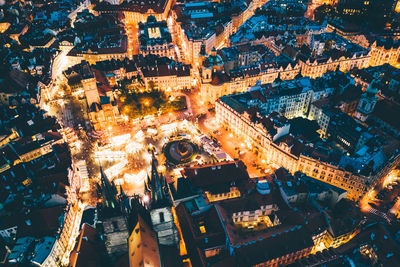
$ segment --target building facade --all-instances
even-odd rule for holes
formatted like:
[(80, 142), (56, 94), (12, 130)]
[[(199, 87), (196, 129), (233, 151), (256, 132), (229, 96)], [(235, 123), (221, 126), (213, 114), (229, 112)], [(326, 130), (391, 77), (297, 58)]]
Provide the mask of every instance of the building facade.
[(371, 182), (372, 178), (354, 174), (344, 170), (339, 167), (322, 161), (303, 154), (297, 155), (291, 153), (291, 148), (284, 143), (278, 144), (274, 143), (272, 138), (262, 124), (254, 124), (247, 115), (241, 114), (225, 103), (221, 99), (216, 102), (216, 117), (219, 123), (237, 136), (243, 137), (251, 143), (253, 150), (257, 153), (259, 157), (267, 162), (274, 163), (287, 169), (292, 173), (300, 171), (311, 177), (315, 178), (348, 191), (348, 198), (355, 200), (359, 200), (367, 190), (366, 183)]
[(387, 63), (394, 66), (399, 63), (398, 62), (400, 54), (400, 42), (398, 41), (392, 41), (384, 40), (386, 41), (377, 40), (370, 46), (371, 52), (371, 56), (369, 64), (371, 66), (379, 66)]

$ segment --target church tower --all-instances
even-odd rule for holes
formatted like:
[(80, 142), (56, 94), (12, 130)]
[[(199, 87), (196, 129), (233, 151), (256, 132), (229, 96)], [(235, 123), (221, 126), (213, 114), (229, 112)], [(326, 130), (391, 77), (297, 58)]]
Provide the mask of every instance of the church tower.
[(107, 253), (111, 262), (114, 262), (128, 252), (128, 245), (129, 231), (127, 221), (128, 216), (126, 207), (127, 198), (121, 187), (120, 195), (114, 183), (109, 181), (102, 167), (100, 165), (100, 182), (98, 185), (98, 203), (97, 207), (99, 219), (98, 228), (101, 237), (104, 241)]
[(372, 82), (367, 89), (365, 93), (363, 93), (354, 116), (359, 120), (363, 122), (366, 121), (369, 116), (373, 111), (378, 99), (379, 98), (375, 95), (379, 92), (378, 91), (374, 86)]
[(170, 195), (167, 182), (163, 175), (158, 173), (157, 168), (158, 164), (153, 153), (151, 172), (151, 177), (147, 179), (147, 184), (145, 181), (145, 194), (150, 194), (148, 207), (153, 227), (153, 230), (157, 233), (158, 241), (161, 245), (177, 245), (178, 241), (178, 233), (177, 228), (175, 224), (173, 215), (172, 210), (173, 209)]
[(207, 55), (205, 45), (203, 42), (201, 45), (200, 51), (198, 57), (199, 55), (200, 67), (201, 67), (205, 58)]
[(100, 96), (98, 91), (96, 78), (90, 66), (87, 62), (83, 62), (82, 65), (82, 83), (83, 89), (85, 93), (86, 99), (89, 107), (91, 107), (93, 103), (100, 103)]
[(98, 195), (99, 201), (102, 205), (103, 208), (112, 209), (119, 208), (118, 199), (117, 197), (118, 193), (117, 189), (114, 183), (115, 182), (110, 182), (105, 173), (101, 165), (100, 168), (100, 184), (98, 184)]

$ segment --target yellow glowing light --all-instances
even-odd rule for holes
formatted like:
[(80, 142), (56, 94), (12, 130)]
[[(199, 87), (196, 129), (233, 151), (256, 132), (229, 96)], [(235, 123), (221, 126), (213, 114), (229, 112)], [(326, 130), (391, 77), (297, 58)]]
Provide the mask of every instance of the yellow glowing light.
[(147, 203), (151, 200), (150, 199), (148, 195), (144, 195), (142, 198), (142, 200), (146, 203)]
[(118, 185), (123, 185), (124, 184), (124, 180), (119, 178), (120, 179), (115, 179), (114, 181), (115, 185), (120, 186)]
[(105, 174), (106, 174), (108, 178), (112, 178), (120, 174), (125, 166), (128, 164), (128, 160), (125, 159), (120, 162), (116, 164), (105, 170)]
[(126, 145), (125, 149), (127, 153), (134, 154), (143, 149), (144, 145), (142, 143), (132, 142)]
[(159, 165), (157, 168), (158, 172), (165, 172), (166, 168), (164, 165)]
[(123, 159), (126, 157), (126, 153), (123, 151), (112, 151), (109, 149), (105, 149), (107, 150), (97, 151), (95, 153), (95, 158), (100, 159), (114, 160), (115, 159)]
[(112, 140), (112, 144), (115, 146), (120, 146), (126, 143), (130, 140), (131, 136), (130, 134), (126, 134), (122, 135), (116, 136), (111, 139)]

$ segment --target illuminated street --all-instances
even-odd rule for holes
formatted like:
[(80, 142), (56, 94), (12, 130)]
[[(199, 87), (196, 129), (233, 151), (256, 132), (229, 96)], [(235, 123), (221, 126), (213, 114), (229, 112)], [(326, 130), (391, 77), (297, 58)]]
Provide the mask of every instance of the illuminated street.
[(0, 1), (0, 266), (87, 267), (217, 267), (283, 266), (300, 267), (328, 266), (400, 266), (400, 0), (287, 0), (175, 1), (171, 0), (27, 1)]

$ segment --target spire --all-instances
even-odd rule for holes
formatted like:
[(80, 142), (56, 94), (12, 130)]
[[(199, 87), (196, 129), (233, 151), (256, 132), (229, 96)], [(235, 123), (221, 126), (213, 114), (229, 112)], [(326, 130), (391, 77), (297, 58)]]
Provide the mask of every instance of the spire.
[(100, 183), (101, 197), (105, 206), (114, 208), (115, 206), (116, 208), (116, 200), (117, 192), (114, 182), (110, 183), (110, 182), (105, 173), (101, 165), (100, 166), (100, 179), (101, 179)]
[(166, 179), (163, 175), (164, 174), (160, 173), (160, 179), (162, 187), (165, 188), (167, 186)]
[(151, 204), (152, 206), (157, 205), (161, 205), (161, 203), (163, 203), (162, 205), (167, 202), (168, 202), (168, 197), (167, 197), (165, 189), (166, 185), (166, 181), (163, 176), (164, 175), (158, 173), (157, 168), (158, 163), (154, 155), (154, 153), (152, 153), (151, 175), (150, 179), (148, 178), (147, 186), (145, 182), (145, 193), (149, 191), (151, 192)]
[(123, 213), (128, 214), (130, 209), (130, 204), (128, 200), (128, 197), (124, 191), (122, 187), (122, 185), (119, 185), (120, 190), (119, 191), (118, 199), (121, 209)]
[(160, 178), (159, 177), (157, 170), (158, 162), (156, 158), (155, 159), (154, 151), (152, 151), (152, 156), (151, 173), (151, 182), (153, 183)]
[(147, 183), (145, 178), (144, 183), (144, 192), (145, 194), (150, 192), (150, 190), (148, 184), (148, 183), (150, 180), (149, 176), (147, 174)]
[(122, 185), (118, 186), (120, 187), (119, 194), (120, 198), (123, 199), (121, 198), (126, 198), (127, 196), (124, 191), (122, 187)]

